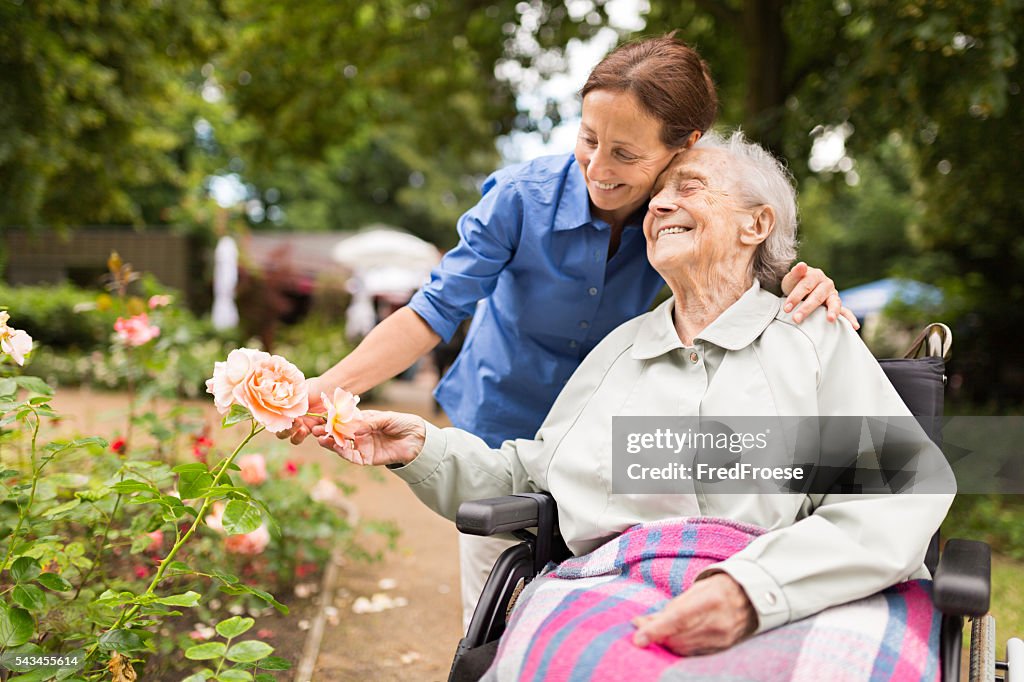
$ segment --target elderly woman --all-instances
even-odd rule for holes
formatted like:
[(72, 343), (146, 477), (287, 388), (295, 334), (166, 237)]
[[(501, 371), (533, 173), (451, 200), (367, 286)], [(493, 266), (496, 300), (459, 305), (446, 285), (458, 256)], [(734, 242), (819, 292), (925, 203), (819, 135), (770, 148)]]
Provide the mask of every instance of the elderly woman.
[[(626, 674), (647, 679), (686, 664), (704, 665), (715, 656), (689, 657), (763, 642), (743, 657), (755, 672), (729, 671), (737, 679), (773, 679), (773, 664), (784, 680), (800, 666), (802, 619), (928, 574), (922, 564), (928, 542), (948, 510), (952, 494), (881, 495), (828, 492), (801, 494), (623, 494), (612, 487), (612, 416), (772, 415), (777, 416), (910, 415), (890, 383), (848, 323), (829, 324), (822, 309), (797, 326), (775, 296), (762, 288), (777, 284), (794, 256), (797, 205), (788, 174), (775, 158), (737, 133), (727, 141), (710, 133), (677, 159), (659, 179), (644, 225), (649, 261), (671, 287), (672, 299), (617, 328), (588, 355), (560, 394), (535, 439), (506, 441), (493, 457), (482, 440), (460, 429), (439, 429), (412, 415), (364, 411), (365, 425), (351, 442), (339, 447), (322, 434), (319, 442), (358, 464), (388, 464), (429, 507), (452, 519), (461, 501), (525, 491), (549, 490), (558, 502), (560, 531), (575, 557), (532, 585), (529, 597), (517, 608), (491, 674), (504, 679), (546, 674), (612, 679)], [(815, 620), (825, 641), (847, 643), (867, 661), (845, 651), (850, 680), (873, 675), (888, 619), (864, 606), (829, 622), (824, 613)], [(927, 643), (936, 639), (924, 587), (898, 594), (904, 619), (897, 648), (910, 653), (918, 678), (936, 670)], [(933, 447), (921, 432), (910, 443), (924, 453)], [(677, 674), (701, 678), (700, 669), (681, 667)], [(641, 584), (623, 588), (621, 581), (637, 579)], [(823, 677), (843, 679), (835, 670)]]

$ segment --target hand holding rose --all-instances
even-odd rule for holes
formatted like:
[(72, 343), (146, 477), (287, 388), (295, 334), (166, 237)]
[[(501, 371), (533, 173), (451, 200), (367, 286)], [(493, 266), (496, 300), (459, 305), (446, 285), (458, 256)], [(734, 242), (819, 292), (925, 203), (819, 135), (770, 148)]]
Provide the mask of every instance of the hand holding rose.
[(426, 432), (424, 420), (414, 415), (394, 412), (370, 411), (360, 411), (358, 420), (328, 433), (327, 425), (314, 426), (313, 432), (321, 446), (334, 452), (352, 463), (363, 465), (407, 464), (417, 457), (423, 446)]

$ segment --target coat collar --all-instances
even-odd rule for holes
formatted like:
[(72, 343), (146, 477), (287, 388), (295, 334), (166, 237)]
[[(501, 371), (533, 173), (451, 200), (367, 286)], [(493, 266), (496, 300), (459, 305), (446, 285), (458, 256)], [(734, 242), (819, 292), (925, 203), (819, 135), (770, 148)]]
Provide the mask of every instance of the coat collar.
[[(696, 336), (695, 340), (701, 340), (728, 350), (739, 350), (753, 343), (776, 317), (781, 307), (781, 300), (775, 295), (761, 289), (756, 279), (752, 286), (732, 305)], [(650, 359), (674, 350), (685, 348), (676, 331), (672, 319), (674, 298), (669, 298), (648, 314), (638, 330), (631, 352), (631, 358), (642, 360)]]

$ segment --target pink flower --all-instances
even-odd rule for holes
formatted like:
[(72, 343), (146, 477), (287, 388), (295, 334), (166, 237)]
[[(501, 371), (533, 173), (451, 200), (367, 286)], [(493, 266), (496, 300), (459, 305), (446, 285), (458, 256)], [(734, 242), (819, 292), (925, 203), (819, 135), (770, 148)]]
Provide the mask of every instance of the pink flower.
[(360, 398), (339, 387), (335, 389), (332, 401), (326, 394), (321, 393), (321, 400), (327, 408), (327, 414), (325, 428), (327, 433), (332, 436), (336, 443), (342, 445), (346, 441), (353, 438), (359, 424), (360, 411), (357, 407)]
[(207, 456), (209, 451), (213, 445), (213, 440), (201, 434), (200, 436), (196, 437), (193, 443), (192, 454), (197, 461), (205, 463), (207, 460)]
[(219, 413), (226, 413), (234, 403), (248, 409), (256, 421), (274, 433), (289, 429), (294, 419), (308, 412), (308, 399), (304, 375), (295, 366), (282, 357), (247, 348), (232, 350), (225, 362), (215, 362), (214, 376), (206, 382), (207, 392), (212, 394)]
[(114, 326), (117, 339), (129, 346), (136, 347), (145, 344), (160, 335), (160, 328), (149, 324), (148, 314), (143, 313), (126, 319), (118, 316)]
[(8, 355), (20, 366), (24, 365), (25, 356), (32, 350), (32, 338), (28, 333), (6, 326), (10, 315), (5, 311), (0, 311), (0, 351)]
[(110, 450), (117, 454), (123, 454), (126, 450), (126, 439), (122, 437), (117, 437), (110, 445)]
[(152, 295), (148, 301), (148, 307), (151, 309), (156, 309), (170, 305), (173, 301), (173, 297), (166, 295)]
[(240, 478), (248, 485), (261, 485), (267, 478), (267, 471), (265, 459), (263, 454), (246, 454), (238, 458), (237, 462), (240, 468)]
[(150, 539), (149, 545), (145, 548), (144, 552), (157, 552), (162, 548), (164, 539), (163, 532), (160, 530), (156, 530), (147, 534)]
[(290, 477), (295, 476), (298, 472), (298, 466), (296, 462), (292, 460), (286, 460), (282, 469), (281, 473), (282, 477)]
[(253, 556), (262, 553), (268, 545), (270, 540), (269, 532), (264, 524), (250, 533), (229, 536), (225, 538), (225, 548), (230, 553)]
[(223, 516), (225, 508), (225, 503), (220, 501), (213, 503), (211, 512), (206, 516), (205, 521), (208, 527), (219, 533), (224, 533), (223, 520)]
[(143, 565), (136, 565), (134, 568), (134, 574), (138, 580), (145, 579), (149, 574), (149, 568)]

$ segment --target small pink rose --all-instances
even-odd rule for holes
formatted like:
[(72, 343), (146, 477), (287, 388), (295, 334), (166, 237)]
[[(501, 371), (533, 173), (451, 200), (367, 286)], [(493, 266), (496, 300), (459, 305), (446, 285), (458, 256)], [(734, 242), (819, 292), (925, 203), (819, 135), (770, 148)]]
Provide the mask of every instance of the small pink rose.
[(357, 428), (361, 425), (359, 421), (360, 417), (360, 411), (357, 406), (360, 398), (339, 387), (334, 390), (333, 398), (329, 398), (325, 393), (321, 393), (321, 400), (327, 408), (327, 414), (325, 428), (326, 432), (341, 446), (346, 441), (353, 438)]
[(33, 342), (31, 336), (24, 331), (15, 329), (6, 325), (10, 315), (5, 311), (0, 311), (0, 351), (10, 356), (13, 361), (20, 366), (24, 365), (25, 357), (32, 349)]
[(286, 460), (282, 468), (281, 473), (282, 477), (291, 477), (297, 475), (299, 467), (297, 463), (293, 460)]
[(225, 537), (225, 549), (230, 553), (254, 556), (263, 552), (269, 544), (270, 538), (269, 532), (264, 524), (255, 530), (245, 534), (232, 535)]
[(220, 501), (213, 503), (210, 513), (206, 516), (205, 521), (208, 527), (219, 533), (224, 533), (223, 520), (223, 516), (225, 508), (225, 503)]
[(254, 453), (244, 455), (238, 458), (237, 462), (240, 468), (240, 478), (248, 485), (259, 485), (266, 481), (267, 477), (267, 471), (265, 457), (261, 454)]
[(163, 532), (160, 530), (156, 530), (147, 534), (150, 539), (149, 545), (145, 548), (144, 552), (157, 552), (162, 548), (164, 540)]
[(148, 306), (151, 310), (156, 309), (170, 305), (173, 301), (173, 297), (169, 295), (153, 295), (148, 300)]
[(143, 345), (160, 335), (160, 328), (150, 324), (147, 314), (143, 313), (126, 319), (119, 316), (115, 322), (114, 328), (117, 339), (129, 346), (135, 347)]
[(290, 428), (294, 419), (308, 412), (308, 399), (304, 375), (295, 366), (282, 357), (251, 349), (243, 348), (232, 351), (225, 362), (215, 363), (214, 375), (207, 383), (207, 391), (214, 395), (215, 404), (221, 413), (227, 412), (234, 403), (247, 408), (255, 420), (274, 433)]

